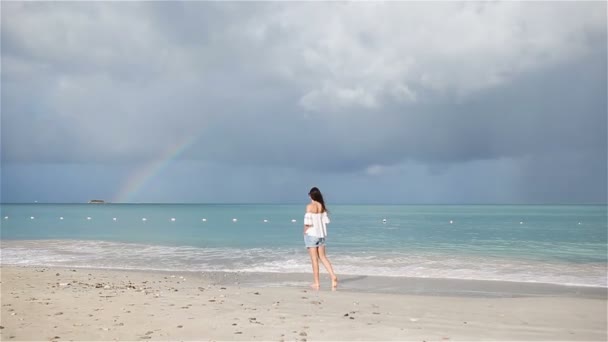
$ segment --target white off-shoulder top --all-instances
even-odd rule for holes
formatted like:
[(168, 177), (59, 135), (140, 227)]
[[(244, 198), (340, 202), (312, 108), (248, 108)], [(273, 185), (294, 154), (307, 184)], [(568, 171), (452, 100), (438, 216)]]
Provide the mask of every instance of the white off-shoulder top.
[(311, 226), (306, 232), (306, 234), (311, 236), (323, 238), (327, 237), (327, 230), (326, 225), (330, 223), (330, 220), (326, 212), (320, 213), (311, 213), (307, 212), (304, 217), (304, 225)]

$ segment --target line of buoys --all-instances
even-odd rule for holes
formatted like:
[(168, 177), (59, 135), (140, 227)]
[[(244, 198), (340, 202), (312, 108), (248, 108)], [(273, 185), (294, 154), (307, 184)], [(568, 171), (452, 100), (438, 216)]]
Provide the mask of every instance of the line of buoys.
[[(380, 221), (385, 224), (389, 221), (385, 218), (384, 218)], [(174, 222), (178, 220), (174, 217), (170, 217), (170, 221)], [(34, 216), (30, 216), (29, 218), (30, 220), (34, 220), (37, 218)], [(92, 217), (88, 216), (85, 219), (89, 221), (93, 219)], [(238, 218), (234, 218), (233, 217), (232, 222), (238, 222)], [(262, 222), (267, 223), (269, 222), (269, 219), (263, 219)], [(118, 220), (117, 216), (112, 218), (113, 222)], [(454, 224), (454, 220), (448, 220), (449, 224)], [(201, 221), (203, 222), (207, 222), (207, 218), (202, 218)], [(291, 219), (292, 224), (297, 222), (297, 220), (295, 219)], [(147, 217), (146, 219), (145, 217), (141, 219), (143, 222), (147, 222)], [(62, 216), (58, 217), (59, 220), (62, 220), (66, 219)], [(4, 220), (8, 220), (10, 216), (4, 216)], [(523, 221), (519, 221), (519, 225), (523, 225), (525, 222)], [(582, 225), (582, 222), (578, 221), (576, 225)]]
[[(170, 218), (170, 221), (174, 222), (178, 220), (174, 217)], [(238, 218), (234, 218), (233, 217), (232, 222), (238, 222)], [(85, 220), (93, 220), (93, 218), (89, 216), (85, 218), (87, 219)], [(112, 218), (113, 222), (118, 220), (117, 216)], [(267, 219), (263, 219), (263, 222), (266, 223), (271, 222)], [(207, 222), (207, 218), (202, 218), (201, 221), (203, 222)], [(64, 220), (64, 216), (61, 216), (57, 219), (61, 220)], [(36, 218), (32, 215), (29, 219), (33, 220)], [(297, 220), (292, 218), (291, 222), (295, 223)], [(147, 218), (143, 217), (145, 218), (140, 219), (143, 221), (147, 221)], [(7, 220), (9, 219), (9, 216), (5, 216), (4, 219)]]

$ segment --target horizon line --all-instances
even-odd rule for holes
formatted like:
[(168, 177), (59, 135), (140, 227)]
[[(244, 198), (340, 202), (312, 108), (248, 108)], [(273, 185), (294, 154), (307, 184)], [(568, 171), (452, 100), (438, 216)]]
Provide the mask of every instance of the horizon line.
[[(439, 202), (435, 203), (423, 202), (418, 203), (414, 202), (379, 202), (373, 203), (351, 202), (334, 202), (330, 205), (608, 205), (608, 202), (489, 202), (485, 203), (473, 202)], [(83, 204), (102, 205), (107, 204), (134, 205), (157, 204), (172, 204), (179, 205), (183, 204), (202, 205), (290, 205), (303, 204), (307, 203), (306, 201), (298, 202), (212, 202), (107, 202), (99, 203), (79, 202), (43, 202), (35, 201), (33, 202), (0, 202), (0, 205), (9, 204)]]

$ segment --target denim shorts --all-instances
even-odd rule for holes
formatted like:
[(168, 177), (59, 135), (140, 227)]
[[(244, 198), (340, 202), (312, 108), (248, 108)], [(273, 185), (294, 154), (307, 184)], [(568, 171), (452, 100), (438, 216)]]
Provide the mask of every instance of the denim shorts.
[(306, 234), (305, 233), (304, 238), (305, 246), (308, 248), (313, 248), (323, 246), (325, 246), (325, 238), (313, 236)]

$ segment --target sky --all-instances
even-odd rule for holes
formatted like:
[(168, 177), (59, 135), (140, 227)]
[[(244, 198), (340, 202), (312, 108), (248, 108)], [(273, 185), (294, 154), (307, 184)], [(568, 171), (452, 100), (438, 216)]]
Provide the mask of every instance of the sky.
[(607, 203), (607, 2), (251, 2), (1, 2), (1, 201), (5, 203), (58, 202), (77, 203), (99, 198), (112, 202), (214, 203), (306, 203), (310, 187), (318, 185), (329, 203), (427, 204), (506, 203)]

